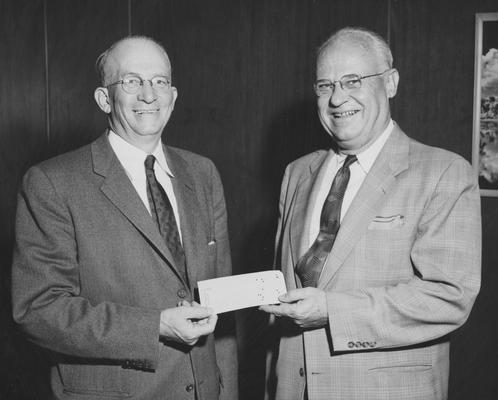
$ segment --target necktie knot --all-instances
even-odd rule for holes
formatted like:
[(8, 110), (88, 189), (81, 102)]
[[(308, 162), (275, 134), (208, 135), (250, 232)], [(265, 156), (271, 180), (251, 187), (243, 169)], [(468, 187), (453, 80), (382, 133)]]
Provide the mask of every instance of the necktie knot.
[(348, 155), (345, 160), (344, 165), (343, 163), (343, 168), (349, 168), (350, 165), (357, 161), (357, 156), (355, 155)]
[(156, 159), (155, 158), (153, 155), (148, 155), (145, 160), (144, 165), (145, 163), (145, 169), (148, 171), (153, 171), (154, 169), (154, 164)]

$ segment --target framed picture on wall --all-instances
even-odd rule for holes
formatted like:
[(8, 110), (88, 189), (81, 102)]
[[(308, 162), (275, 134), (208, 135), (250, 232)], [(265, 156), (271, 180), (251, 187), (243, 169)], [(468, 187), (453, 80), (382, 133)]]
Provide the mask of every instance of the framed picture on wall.
[(478, 175), (481, 196), (493, 196), (498, 197), (498, 12), (496, 13), (476, 13), (475, 59), (474, 104), (473, 144), (472, 163), (475, 170)]

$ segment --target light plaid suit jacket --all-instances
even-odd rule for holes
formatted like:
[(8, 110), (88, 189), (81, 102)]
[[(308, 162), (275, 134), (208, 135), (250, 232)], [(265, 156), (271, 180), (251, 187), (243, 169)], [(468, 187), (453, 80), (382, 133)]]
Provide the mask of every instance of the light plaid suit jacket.
[[(302, 399), (306, 383), (310, 400), (443, 399), (447, 397), (449, 366), (449, 333), (466, 321), (480, 286), (481, 231), (479, 194), (476, 179), (469, 164), (458, 155), (421, 144), (407, 137), (396, 125), (343, 219), (336, 241), (319, 280), (318, 287), (327, 293), (329, 325), (321, 329), (302, 331), (284, 320), (279, 320), (275, 327), (280, 338), (278, 350), (270, 353), (268, 397), (284, 400)], [(295, 263), (306, 251), (312, 205), (325, 172), (324, 163), (328, 152), (318, 150), (288, 165), (282, 184), (276, 258), (284, 273), (288, 289), (299, 286), (294, 271)]]

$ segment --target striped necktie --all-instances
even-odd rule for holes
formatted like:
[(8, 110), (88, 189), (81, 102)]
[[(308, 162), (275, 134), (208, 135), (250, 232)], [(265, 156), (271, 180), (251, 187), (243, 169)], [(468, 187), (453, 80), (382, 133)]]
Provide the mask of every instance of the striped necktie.
[(303, 256), (298, 260), (295, 271), (301, 281), (302, 287), (316, 287), (325, 262), (332, 248), (339, 229), (342, 203), (344, 196), (350, 177), (350, 165), (358, 160), (355, 155), (348, 155), (343, 165), (336, 174), (332, 183), (331, 188), (325, 201), (322, 210), (320, 220), (320, 230), (318, 235), (313, 244)]
[(147, 194), (152, 216), (174, 259), (176, 267), (181, 274), (185, 282), (188, 284), (188, 279), (186, 271), (186, 264), (184, 251), (181, 242), (179, 233), (172, 206), (163, 188), (157, 180), (154, 171), (154, 164), (156, 160), (153, 155), (148, 155), (144, 161), (147, 181)]

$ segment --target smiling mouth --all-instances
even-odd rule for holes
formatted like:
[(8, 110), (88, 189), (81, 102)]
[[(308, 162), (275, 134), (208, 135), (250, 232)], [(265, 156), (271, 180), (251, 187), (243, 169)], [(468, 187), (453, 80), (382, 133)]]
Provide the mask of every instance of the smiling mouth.
[(360, 111), (358, 110), (349, 110), (351, 111), (339, 112), (332, 112), (331, 115), (335, 118), (344, 118), (352, 116)]
[(145, 110), (134, 110), (134, 114), (135, 113), (139, 115), (144, 115), (151, 114), (155, 113), (159, 111), (159, 109), (149, 109)]

